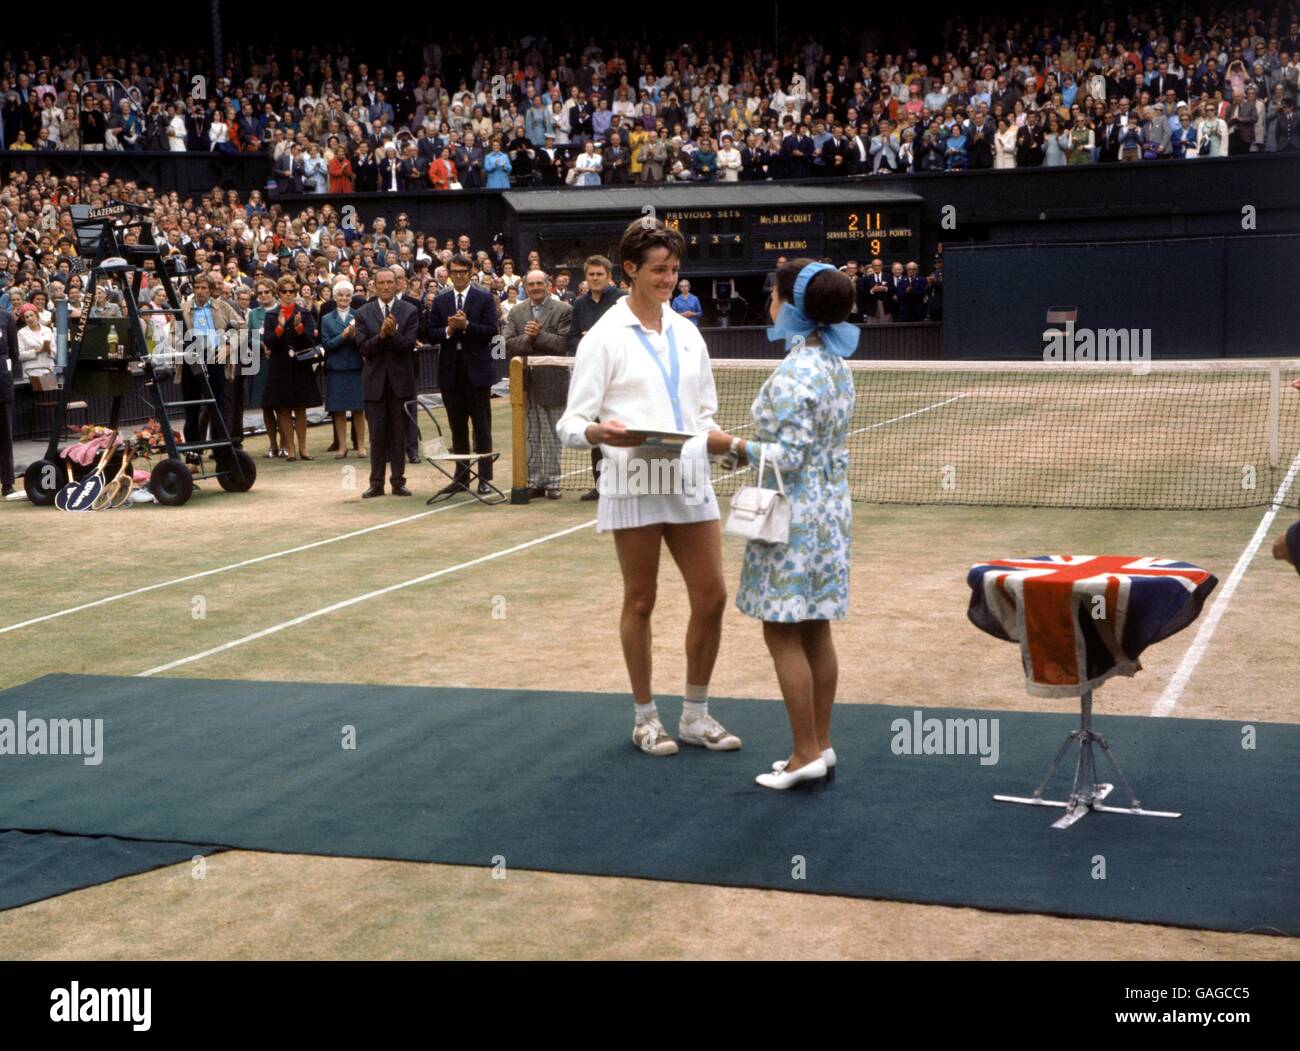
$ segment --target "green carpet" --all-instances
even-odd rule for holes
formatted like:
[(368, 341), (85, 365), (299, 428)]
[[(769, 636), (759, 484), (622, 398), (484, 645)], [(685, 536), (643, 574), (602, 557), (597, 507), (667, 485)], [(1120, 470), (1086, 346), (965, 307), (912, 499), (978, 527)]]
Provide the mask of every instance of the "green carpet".
[[(717, 700), (711, 710), (745, 739), (744, 751), (718, 754), (691, 748), (668, 760), (639, 755), (630, 744), (630, 703), (615, 695), (210, 680), (53, 675), (0, 693), (0, 717), (104, 719), (102, 763), (89, 766), (76, 756), (0, 755), (0, 827), (281, 852), (402, 859), (485, 866), (500, 854), (510, 868), (647, 878), (1168, 924), (1231, 931), (1300, 934), (1300, 827), (1294, 800), (1300, 726), (1256, 723), (1257, 748), (1244, 750), (1239, 722), (1106, 716), (1102, 690), (1096, 719), (1147, 807), (1184, 811), (1177, 821), (1094, 814), (1066, 832), (1049, 828), (1059, 811), (994, 803), (994, 792), (1028, 794), (1078, 714), (1057, 701), (1052, 714), (924, 708), (925, 718), (987, 716), (999, 719), (999, 762), (984, 766), (974, 755), (897, 755), (891, 749), (894, 719), (912, 720), (913, 708), (843, 704), (834, 717), (839, 776), (826, 791), (774, 793), (754, 785), (753, 777), (787, 752), (789, 730), (779, 701)], [(53, 865), (41, 878), (67, 885), (73, 876)], [(346, 726), (355, 728), (355, 749), (341, 747)], [(665, 704), (665, 723), (674, 727), (679, 707)], [(1060, 773), (1055, 798), (1068, 790)]]
[(193, 844), (130, 840), (112, 837), (4, 831), (0, 833), (0, 910), (12, 908), (86, 887), (189, 860), (196, 855), (210, 855), (220, 848)]

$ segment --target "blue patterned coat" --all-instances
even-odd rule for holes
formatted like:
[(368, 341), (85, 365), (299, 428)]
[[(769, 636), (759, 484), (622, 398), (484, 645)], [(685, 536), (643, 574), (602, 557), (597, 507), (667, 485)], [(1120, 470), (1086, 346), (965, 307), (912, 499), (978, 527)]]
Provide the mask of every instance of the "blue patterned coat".
[[(759, 451), (765, 451), (768, 464), (778, 463), (792, 507), (789, 543), (748, 542), (736, 605), (743, 613), (764, 621), (842, 620), (847, 616), (852, 514), (847, 474), (848, 452), (846, 443), (855, 399), (853, 378), (842, 359), (819, 346), (805, 345), (793, 349), (765, 382), (751, 408), (756, 435), (748, 445), (750, 461), (756, 469)], [(768, 467), (763, 486), (775, 488), (775, 475)]]

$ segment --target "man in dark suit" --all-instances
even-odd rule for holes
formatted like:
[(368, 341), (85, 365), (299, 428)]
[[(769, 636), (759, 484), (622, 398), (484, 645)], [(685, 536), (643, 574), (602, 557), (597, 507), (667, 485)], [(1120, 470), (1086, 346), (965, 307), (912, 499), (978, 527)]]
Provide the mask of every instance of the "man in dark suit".
[(837, 122), (832, 127), (831, 138), (822, 144), (822, 158), (825, 174), (832, 177), (847, 176), (853, 152), (845, 135), (843, 126)]
[(997, 130), (996, 122), (981, 103), (966, 123), (966, 134), (968, 146), (968, 168), (973, 169), (988, 169), (993, 167), (993, 145)]
[(536, 163), (540, 176), (540, 184), (547, 186), (559, 186), (562, 182), (562, 177), (557, 170), (557, 162), (559, 155), (555, 145), (555, 135), (551, 132), (546, 132), (544, 138), (544, 146), (537, 151)]
[(809, 178), (812, 174), (813, 141), (806, 126), (801, 123), (795, 133), (786, 137), (782, 142), (780, 153), (785, 162), (788, 178)]
[(1044, 156), (1045, 135), (1036, 111), (1031, 111), (1027, 116), (1025, 124), (1017, 131), (1015, 151), (1016, 167), (1023, 168), (1041, 166)]
[(887, 305), (891, 321), (896, 322), (901, 320), (901, 311), (903, 296), (907, 288), (905, 272), (901, 263), (896, 261), (892, 263), (888, 279), (889, 292)]
[[(400, 264), (394, 264), (388, 268), (394, 277), (396, 298), (410, 305), (416, 312), (418, 324), (417, 333), (417, 341), (426, 343), (427, 337), (423, 330), (424, 319), (422, 318), (423, 310), (420, 300), (408, 292), (408, 276)], [(418, 422), (414, 414), (407, 414), (406, 423), (406, 440), (405, 449), (409, 464), (417, 465), (421, 462), (419, 456), (419, 429)]]
[(1182, 78), (1174, 76), (1168, 71), (1168, 62), (1162, 59), (1159, 63), (1157, 75), (1150, 81), (1148, 86), (1153, 98), (1163, 97), (1169, 89), (1174, 92), (1176, 99), (1184, 97), (1185, 85)]
[(409, 121), (415, 110), (414, 90), (410, 82), (406, 80), (404, 70), (398, 69), (395, 74), (397, 79), (388, 91), (388, 97), (394, 109), (396, 125), (400, 127)]
[[(473, 262), (466, 254), (456, 254), (447, 264), (452, 287), (435, 298), (426, 323), (426, 332), (431, 342), (439, 348), (438, 381), (452, 434), (452, 453), (469, 453), (469, 424), (474, 423), (474, 453), (492, 452), (490, 397), (497, 370), (493, 355), (493, 343), (498, 335), (499, 309), (492, 294), (470, 283)], [(479, 495), (491, 495), (492, 464), (489, 458), (479, 460)], [(443, 493), (466, 492), (469, 474), (467, 465), (458, 462), (453, 483), (443, 489)]]
[(865, 274), (861, 277), (859, 300), (862, 317), (869, 323), (890, 321), (889, 305), (890, 289), (889, 275), (884, 273), (882, 259), (874, 258)]
[(378, 297), (357, 310), (357, 339), (363, 359), (362, 381), (367, 420), (371, 430), (371, 466), (370, 487), (363, 494), (363, 499), (383, 495), (385, 462), (390, 465), (392, 494), (402, 496), (412, 495), (405, 485), (405, 446), (406, 420), (405, 403), (416, 397), (414, 357), (419, 322), (417, 310), (397, 297), (395, 280), (390, 269), (379, 269), (371, 282)]
[(902, 322), (922, 322), (925, 316), (925, 297), (929, 289), (927, 279), (920, 275), (918, 264), (914, 261), (909, 261), (906, 266), (904, 275), (898, 285), (899, 305), (898, 320)]
[(14, 492), (15, 478), (12, 439), (12, 421), (14, 398), (14, 380), (22, 375), (19, 355), (16, 323), (12, 314), (0, 309), (0, 495), (7, 497)]
[(745, 145), (740, 149), (741, 159), (740, 181), (757, 181), (765, 177), (761, 167), (765, 154), (759, 145), (757, 137), (752, 131), (747, 135)]
[(870, 150), (870, 135), (865, 122), (852, 132), (847, 141), (847, 156), (848, 174), (855, 175), (870, 173), (872, 161)]
[(422, 163), (418, 154), (418, 147), (413, 143), (409, 143), (404, 151), (405, 155), (399, 164), (399, 185), (406, 191), (414, 191), (426, 188), (428, 184), (427, 175), (427, 163)]

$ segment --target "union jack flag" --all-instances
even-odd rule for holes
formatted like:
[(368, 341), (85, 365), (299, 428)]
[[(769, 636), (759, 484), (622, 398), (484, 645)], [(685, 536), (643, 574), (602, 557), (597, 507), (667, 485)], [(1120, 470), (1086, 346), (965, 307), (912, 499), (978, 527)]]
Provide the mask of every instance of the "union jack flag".
[(1116, 675), (1133, 676), (1141, 667), (1137, 657), (1149, 646), (1180, 631), (1195, 620), (1218, 578), (1189, 562), (1135, 556), (1047, 555), (1018, 559), (995, 560), (973, 566), (967, 577), (972, 593), (967, 617), (978, 627), (996, 637), (1019, 643), (1029, 692), (1038, 696), (1077, 696)]

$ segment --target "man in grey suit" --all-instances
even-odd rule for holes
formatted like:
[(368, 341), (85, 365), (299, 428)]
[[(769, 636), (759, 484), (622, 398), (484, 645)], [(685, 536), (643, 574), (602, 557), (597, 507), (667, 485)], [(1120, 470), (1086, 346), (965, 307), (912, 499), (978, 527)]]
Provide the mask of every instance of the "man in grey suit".
[[(560, 446), (555, 427), (567, 402), (568, 374), (554, 369), (527, 373), (527, 450), (530, 498), (560, 499)], [(508, 357), (526, 357), (530, 355), (567, 355), (573, 308), (552, 295), (550, 277), (540, 269), (526, 273), (524, 284), (527, 299), (514, 307), (507, 316), (503, 332)]]

